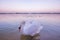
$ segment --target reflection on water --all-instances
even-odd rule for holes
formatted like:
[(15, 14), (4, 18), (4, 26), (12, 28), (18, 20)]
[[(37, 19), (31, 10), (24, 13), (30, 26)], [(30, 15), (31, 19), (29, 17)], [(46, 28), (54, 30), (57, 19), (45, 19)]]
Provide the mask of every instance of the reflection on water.
[(19, 25), (20, 25), (21, 21), (29, 19), (39, 20), (39, 21), (44, 28), (43, 29), (40, 34), (41, 36), (40, 35), (41, 39), (42, 40), (60, 40), (60, 14), (0, 14), (0, 40), (20, 40), (20, 33), (18, 29)]

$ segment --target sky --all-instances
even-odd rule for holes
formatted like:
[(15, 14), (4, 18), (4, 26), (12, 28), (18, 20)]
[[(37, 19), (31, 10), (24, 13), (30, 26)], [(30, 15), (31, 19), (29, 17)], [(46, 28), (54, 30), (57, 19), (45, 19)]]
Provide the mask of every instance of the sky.
[(60, 0), (0, 0), (0, 13), (10, 13), (23, 12), (21, 13), (28, 12), (28, 13), (35, 12), (39, 12), (37, 13), (42, 12), (48, 12), (52, 13), (55, 12), (59, 12), (60, 14)]

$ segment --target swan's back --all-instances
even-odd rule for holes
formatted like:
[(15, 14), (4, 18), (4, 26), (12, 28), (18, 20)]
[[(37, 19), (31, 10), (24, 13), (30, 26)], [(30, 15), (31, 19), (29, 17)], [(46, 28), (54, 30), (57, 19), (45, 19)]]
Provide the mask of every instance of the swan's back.
[(43, 27), (41, 25), (39, 21), (35, 20), (26, 20), (24, 25), (21, 30), (22, 30), (22, 34), (28, 35), (32, 35), (33, 36), (35, 34), (40, 32), (40, 29), (41, 31)]

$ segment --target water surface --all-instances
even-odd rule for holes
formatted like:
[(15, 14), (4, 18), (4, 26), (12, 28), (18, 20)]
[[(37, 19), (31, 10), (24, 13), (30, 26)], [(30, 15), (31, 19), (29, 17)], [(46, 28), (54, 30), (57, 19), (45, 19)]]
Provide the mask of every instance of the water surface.
[(40, 36), (41, 34), (40, 39), (43, 40), (60, 40), (60, 14), (0, 14), (0, 40), (20, 40), (20, 33), (18, 29), (18, 27), (19, 27), (21, 22), (25, 20), (30, 19), (39, 20), (39, 21), (43, 27), (43, 30), (41, 30)]

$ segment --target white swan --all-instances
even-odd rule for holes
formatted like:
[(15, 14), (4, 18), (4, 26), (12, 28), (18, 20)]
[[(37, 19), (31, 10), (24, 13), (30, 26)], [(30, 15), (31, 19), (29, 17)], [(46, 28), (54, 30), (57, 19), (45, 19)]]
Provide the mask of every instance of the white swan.
[(43, 26), (41, 26), (40, 22), (36, 20), (27, 20), (22, 22), (20, 28), (21, 26), (21, 30), (22, 34), (29, 35), (33, 36), (34, 35), (38, 33), (42, 30)]

